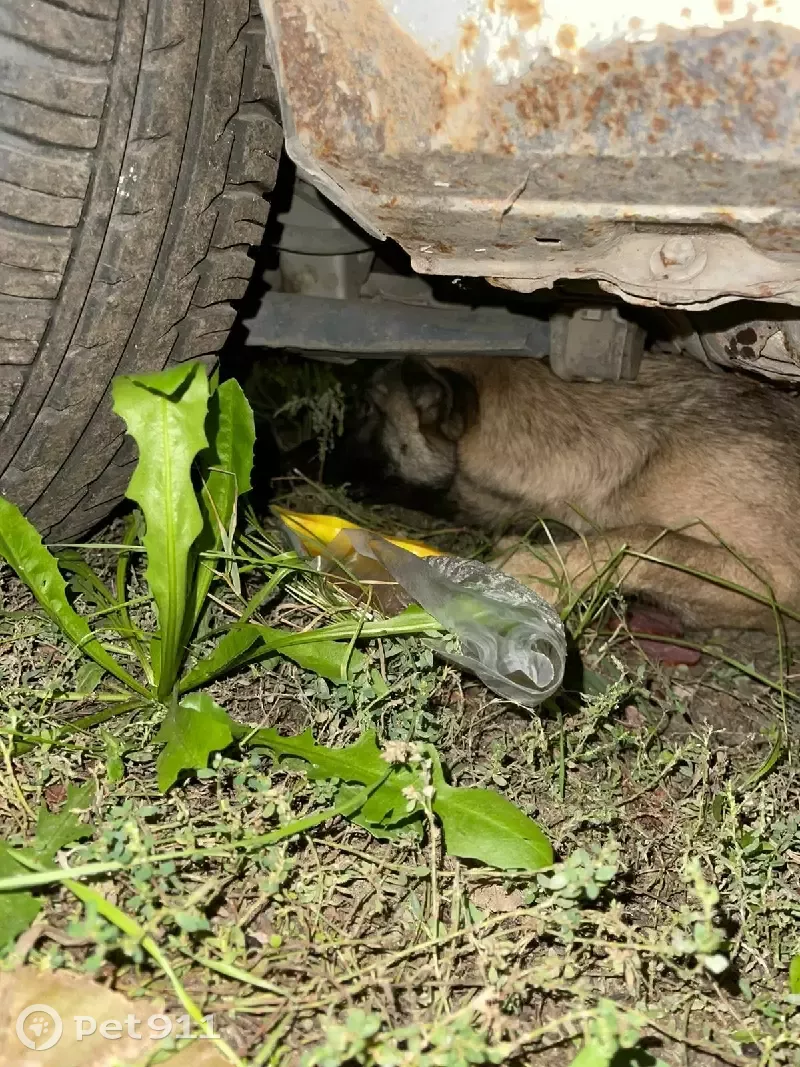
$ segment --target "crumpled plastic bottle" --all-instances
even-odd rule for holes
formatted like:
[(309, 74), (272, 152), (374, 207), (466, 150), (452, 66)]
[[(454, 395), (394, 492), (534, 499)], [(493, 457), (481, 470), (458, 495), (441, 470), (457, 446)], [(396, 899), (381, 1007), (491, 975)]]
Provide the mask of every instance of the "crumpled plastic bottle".
[(400, 586), (422, 607), (440, 623), (459, 638), (461, 651), (457, 655), (437, 645), (440, 655), (474, 674), (495, 693), (508, 700), (530, 709), (536, 707), (560, 688), (566, 661), (566, 643), (562, 622), (553, 608), (537, 594), (506, 574), (477, 561), (445, 556), (421, 559), (389, 542), (370, 540), (370, 548)]
[(317, 516), (297, 516), (275, 509), (294, 547), (312, 555), (319, 567), (341, 577), (343, 573), (372, 585), (372, 600), (388, 615), (395, 614), (410, 602), (416, 602), (459, 640), (460, 652), (454, 653), (438, 642), (434, 647), (443, 658), (473, 673), (497, 695), (532, 710), (557, 691), (562, 682), (566, 659), (566, 644), (563, 625), (556, 611), (542, 598), (510, 576), (480, 562), (439, 554), (424, 545), (388, 539), (343, 520), (329, 519), (325, 534)]

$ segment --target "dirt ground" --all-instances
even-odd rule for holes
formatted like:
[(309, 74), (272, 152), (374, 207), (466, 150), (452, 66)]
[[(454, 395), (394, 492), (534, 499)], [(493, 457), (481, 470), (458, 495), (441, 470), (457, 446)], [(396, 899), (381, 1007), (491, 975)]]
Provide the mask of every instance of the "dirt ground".
[[(212, 698), (237, 721), (294, 735), (309, 728), (319, 744), (343, 747), (372, 727), (381, 739), (433, 743), (453, 783), (497, 790), (538, 821), (552, 841), (557, 865), (543, 872), (515, 876), (448, 856), (433, 820), (422, 835), (400, 831), (379, 839), (342, 816), (263, 848), (240, 850), (229, 842), (263, 834), (331, 804), (336, 783), (310, 779), (299, 763), (274, 763), (267, 750), (230, 748), (163, 795), (156, 785), (157, 716), (124, 710), (65, 736), (63, 725), (92, 715), (98, 677), (40, 614), (25, 589), (5, 570), (0, 581), (0, 738), (5, 769), (0, 785), (0, 827), (9, 844), (30, 843), (39, 805), (58, 811), (70, 782), (95, 782), (90, 836), (63, 851), (71, 866), (177, 852), (179, 860), (129, 866), (95, 880), (95, 887), (153, 938), (175, 975), (242, 1064), (373, 1064), (465, 1065), (475, 1063), (734, 1065), (800, 1063), (800, 1023), (788, 971), (800, 948), (799, 675), (776, 635), (691, 635), (704, 652), (696, 665), (664, 668), (612, 624), (622, 607), (613, 593), (587, 617), (578, 607), (566, 624), (573, 636), (565, 689), (535, 714), (513, 706), (435, 656), (422, 637), (392, 637), (364, 643), (366, 666), (354, 683), (336, 685), (276, 655), (211, 684)], [(136, 940), (58, 883), (37, 892), (42, 908), (34, 926), (0, 962), (6, 972), (25, 963), (44, 975), (56, 969), (90, 977), (133, 998), (163, 998), (169, 1010), (180, 1010), (173, 983)], [(326, 620), (331, 608), (313, 582), (287, 585), (261, 609), (265, 622), (296, 631)], [(405, 515), (406, 531), (466, 551), (470, 535), (437, 531), (429, 519)], [(398, 514), (372, 509), (371, 525), (398, 530)], [(121, 536), (118, 522), (95, 539), (108, 544)], [(308, 507), (308, 489), (295, 488), (292, 503)], [(99, 549), (91, 555), (110, 571), (107, 556)]]

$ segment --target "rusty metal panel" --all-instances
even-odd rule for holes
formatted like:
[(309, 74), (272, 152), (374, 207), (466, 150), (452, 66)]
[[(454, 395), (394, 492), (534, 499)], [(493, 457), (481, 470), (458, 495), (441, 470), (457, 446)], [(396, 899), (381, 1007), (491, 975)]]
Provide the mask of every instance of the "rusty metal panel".
[(396, 238), (421, 273), (484, 276), (508, 288), (532, 291), (562, 278), (596, 278), (604, 288), (633, 301), (699, 309), (741, 296), (800, 304), (800, 0), (656, 0), (642, 7), (630, 0), (270, 0), (263, 0), (282, 91), (289, 152), (317, 185), (373, 233)]

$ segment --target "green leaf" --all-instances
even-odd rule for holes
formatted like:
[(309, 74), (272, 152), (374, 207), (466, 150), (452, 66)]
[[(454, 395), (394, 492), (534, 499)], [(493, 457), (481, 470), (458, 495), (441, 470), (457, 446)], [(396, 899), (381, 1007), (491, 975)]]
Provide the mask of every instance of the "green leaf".
[[(418, 775), (405, 768), (390, 769), (377, 748), (375, 730), (368, 730), (352, 745), (338, 749), (317, 745), (310, 730), (292, 737), (284, 737), (272, 728), (264, 728), (249, 736), (248, 744), (267, 746), (278, 758), (293, 757), (302, 759), (310, 765), (308, 776), (312, 779), (336, 778), (345, 783), (355, 783), (375, 789), (359, 810), (356, 822), (368, 829), (383, 828), (407, 818), (407, 800), (401, 790), (417, 780)], [(241, 736), (246, 728), (238, 727)]]
[[(289, 658), (302, 667), (309, 669), (334, 682), (341, 684), (364, 663), (364, 654), (351, 647), (349, 641), (330, 639), (321, 630), (303, 634), (293, 634), (266, 626), (257, 626), (263, 640), (263, 652), (276, 652)], [(357, 623), (352, 626), (352, 634), (357, 633)]]
[(582, 671), (582, 693), (589, 697), (594, 697), (603, 695), (608, 691), (612, 684), (607, 678), (585, 666)]
[[(81, 822), (78, 813), (90, 808), (94, 795), (94, 786), (91, 782), (79, 787), (71, 783), (67, 787), (67, 797), (60, 810), (54, 813), (49, 811), (44, 804), (40, 808), (33, 850), (24, 850), (27, 855), (35, 856), (38, 862), (51, 866), (57, 852), (65, 846), (92, 835), (92, 827)], [(40, 911), (41, 904), (30, 892), (24, 891), (0, 892), (0, 947), (4, 947), (30, 927)], [(0, 841), (0, 878), (18, 875), (28, 870), (15, 857), (24, 851), (12, 848)]]
[[(234, 668), (242, 666), (265, 654), (263, 647), (259, 644), (260, 631), (248, 621), (272, 595), (290, 571), (285, 568), (277, 568), (268, 581), (255, 592), (246, 603), (238, 624), (225, 634), (211, 653), (199, 659), (188, 675), (180, 681), (179, 694), (200, 686)], [(248, 655), (252, 648), (254, 653)]]
[(568, 1067), (609, 1067), (620, 1048), (616, 1042), (603, 1042), (591, 1040), (578, 1053)]
[(474, 859), (500, 869), (536, 870), (551, 865), (553, 861), (552, 848), (543, 831), (533, 820), (502, 795), (488, 790), (469, 788), (456, 788), (444, 784), (437, 785), (433, 803), (433, 811), (441, 821), (447, 852), (460, 858)]
[(67, 797), (58, 812), (50, 812), (44, 803), (39, 810), (34, 848), (40, 859), (50, 863), (60, 849), (75, 842), (92, 836), (92, 827), (81, 821), (80, 815), (91, 807), (94, 797), (94, 784), (90, 781), (79, 787), (70, 782), (67, 786)]
[(800, 954), (796, 954), (791, 960), (789, 968), (789, 993), (796, 995), (800, 995)]
[[(195, 554), (217, 551), (224, 546), (230, 551), (229, 541), (234, 525), (238, 498), (251, 488), (250, 476), (253, 463), (255, 432), (253, 412), (239, 384), (232, 378), (219, 386), (210, 396), (206, 424), (208, 447), (200, 454), (199, 463), (203, 484), (200, 496), (203, 526), (195, 547)], [(193, 629), (202, 611), (214, 574), (212, 560), (198, 560), (191, 610), (187, 613), (187, 638)]]
[(412, 606), (393, 618), (365, 621), (352, 619), (344, 622), (335, 623), (302, 634), (285, 632), (265, 626), (260, 627), (275, 650), (283, 652), (293, 645), (325, 640), (350, 640), (355, 636), (359, 639), (366, 639), (374, 637), (388, 637), (397, 635), (422, 634), (434, 635), (443, 629), (432, 616)]
[[(433, 759), (435, 792), (432, 809), (442, 823), (447, 851), (457, 857), (475, 859), (501, 869), (537, 870), (553, 863), (551, 845), (539, 826), (503, 796), (487, 790), (455, 788), (445, 783), (436, 752), (429, 746), (427, 750)], [(394, 768), (387, 776), (387, 765), (377, 748), (375, 731), (368, 730), (352, 745), (337, 750), (316, 744), (310, 731), (289, 738), (270, 728), (249, 732), (246, 727), (234, 724), (234, 733), (239, 737), (247, 736), (248, 744), (266, 746), (279, 758), (296, 757), (309, 763), (309, 778), (336, 778), (346, 783), (357, 783), (375, 789), (359, 811), (356, 821), (367, 829), (381, 831), (408, 820), (407, 801), (403, 791), (409, 785), (422, 786), (419, 773), (407, 767)]]
[[(309, 764), (308, 776), (312, 779), (335, 778), (344, 783), (355, 783), (373, 790), (351, 820), (381, 838), (394, 837), (392, 826), (408, 820), (407, 799), (401, 790), (417, 781), (419, 775), (403, 767), (391, 769), (383, 759), (377, 746), (375, 730), (368, 730), (352, 745), (339, 749), (317, 745), (310, 730), (293, 737), (284, 737), (269, 727), (248, 735), (248, 743), (268, 747), (278, 759), (289, 757), (300, 758)], [(339, 791), (340, 800), (348, 797), (351, 791), (344, 785)], [(246, 728), (237, 727), (241, 735)]]
[[(128, 643), (137, 659), (150, 687), (155, 685), (153, 669), (146, 645), (146, 636), (137, 628), (133, 626), (129, 612), (127, 599), (128, 581), (131, 559), (131, 553), (127, 551), (120, 551), (117, 557), (115, 589), (116, 593), (115, 600), (118, 606), (116, 614), (116, 624), (119, 634), (127, 636)], [(141, 526), (141, 514), (135, 511), (126, 521), (121, 540), (124, 546), (139, 546), (139, 530)]]
[[(396, 634), (429, 633), (440, 627), (432, 617), (413, 606), (393, 619), (362, 622), (357, 620), (334, 624), (306, 633), (294, 633), (256, 624), (238, 624), (224, 637), (210, 655), (199, 660), (180, 684), (180, 693), (196, 688), (231, 669), (276, 652), (338, 684), (345, 682), (344, 671), (346, 665), (348, 679), (360, 669), (364, 661), (363, 653), (351, 647), (352, 639), (390, 636)], [(257, 643), (248, 636), (254, 629), (263, 640)], [(255, 596), (250, 603), (254, 611), (259, 602)]]
[[(381, 757), (375, 742), (375, 732), (370, 730), (365, 732), (353, 745), (339, 750), (314, 745), (313, 768), (309, 773), (310, 778), (337, 778), (344, 782), (361, 783), (374, 790), (364, 802), (353, 821), (381, 837), (395, 836), (385, 831), (409, 819), (408, 800), (402, 789), (419, 783), (419, 774), (403, 766), (391, 767)], [(347, 787), (343, 787), (339, 794), (344, 796)], [(308, 732), (300, 737), (311, 737)]]
[(636, 1047), (640, 1036), (640, 1029), (634, 1016), (622, 1010), (616, 1002), (601, 997), (596, 1007), (596, 1013), (588, 1022), (588, 1032), (585, 1039), (585, 1044), (572, 1061), (569, 1067), (608, 1067), (622, 1050), (629, 1050)]
[(383, 831), (409, 819), (408, 800), (402, 790), (418, 783), (419, 775), (407, 768), (393, 768), (383, 783), (370, 796), (361, 807), (357, 820), (363, 827), (371, 830), (377, 828)]
[(93, 635), (86, 620), (73, 609), (66, 596), (66, 583), (55, 558), (44, 545), (39, 534), (16, 506), (0, 497), (0, 553), (31, 591), (48, 616), (75, 645), (126, 686), (145, 697), (149, 696), (147, 689), (139, 683), (107, 652)]
[(368, 730), (352, 745), (342, 748), (331, 748), (316, 744), (310, 729), (296, 736), (283, 736), (272, 728), (262, 728), (251, 734), (246, 727), (237, 725), (235, 729), (240, 737), (248, 733), (250, 745), (266, 746), (280, 758), (295, 757), (302, 759), (311, 764), (308, 774), (311, 779), (336, 778), (346, 782), (354, 782), (367, 786), (375, 785), (386, 775), (387, 765), (382, 758), (375, 742), (375, 730)]
[[(28, 891), (15, 891), (13, 892), (0, 892), (0, 948), (4, 947), (29, 928), (36, 918), (41, 908), (39, 901)], [(0, 878), (18, 875), (27, 870), (14, 859), (13, 850), (0, 841)]]
[[(349, 817), (351, 821), (366, 830), (379, 840), (396, 841), (412, 838), (422, 839), (424, 830), (423, 823), (419, 810), (406, 811), (407, 801), (402, 794), (402, 788), (395, 779), (403, 773), (395, 770), (388, 775), (385, 783), (373, 791), (357, 812)], [(391, 797), (393, 810), (388, 810), (378, 818), (372, 817), (368, 806), (374, 797), (379, 797), (382, 807), (386, 807), (386, 801)], [(358, 792), (358, 786), (341, 786), (337, 792), (337, 799), (343, 799)], [(403, 784), (411, 784), (412, 778), (404, 780)], [(365, 815), (364, 808), (368, 809)]]
[(164, 793), (174, 784), (182, 770), (198, 770), (206, 767), (211, 753), (226, 748), (233, 739), (233, 724), (226, 712), (205, 693), (190, 694), (182, 703), (170, 709), (156, 737), (156, 743), (165, 743), (157, 761), (157, 777), (159, 789)]
[(340, 685), (360, 669), (364, 661), (364, 654), (351, 646), (348, 642), (331, 640), (285, 643), (286, 634), (278, 630), (272, 631), (276, 635), (274, 643), (269, 640), (268, 633), (269, 628), (260, 627), (264, 652), (276, 651), (292, 660), (300, 666), (310, 670)]
[(146, 579), (156, 603), (160, 639), (151, 646), (160, 700), (173, 689), (184, 654), (184, 623), (192, 586), (190, 568), (192, 547), (204, 524), (192, 481), (192, 462), (207, 443), (204, 427), (208, 403), (208, 383), (202, 364), (182, 364), (156, 374), (115, 378), (113, 385), (114, 409), (124, 420), (138, 447), (139, 459), (126, 494), (141, 507), (147, 528), (142, 541), (147, 552)]
[(100, 683), (105, 673), (98, 663), (92, 661), (86, 661), (76, 672), (73, 684), (74, 689), (78, 692), (87, 694), (94, 692)]
[(187, 676), (180, 681), (179, 692), (183, 693), (199, 687), (231, 670), (275, 652), (290, 658), (299, 665), (340, 685), (361, 668), (365, 655), (344, 641), (310, 639), (304, 642), (302, 634), (296, 634), (253, 624), (236, 625), (225, 634), (210, 654), (197, 662)]
[(109, 731), (103, 730), (101, 734), (105, 751), (107, 779), (109, 783), (114, 784), (121, 782), (124, 776), (124, 764), (123, 757), (125, 750), (124, 744)]
[(198, 915), (188, 912), (174, 912), (174, 918), (178, 925), (184, 932), (191, 933), (202, 931), (210, 931), (211, 929), (209, 922), (204, 916)]
[[(181, 681), (179, 687), (179, 692), (184, 693), (203, 685), (232, 669), (249, 661), (264, 653), (262, 637), (259, 628), (251, 624), (234, 627), (221, 638), (210, 654), (200, 659)], [(258, 643), (255, 656), (245, 655)]]
[(749, 789), (762, 779), (768, 775), (784, 754), (785, 748), (782, 734), (776, 729), (772, 738), (772, 746), (766, 758), (762, 763), (741, 785), (739, 789), (743, 791)]
[(537, 870), (553, 863), (552, 848), (545, 834), (534, 821), (506, 798), (492, 791), (474, 788), (456, 788), (446, 783), (437, 755), (428, 745), (428, 751), (433, 759), (433, 781), (435, 792), (432, 808), (442, 824), (447, 852), (460, 858), (474, 859), (500, 869)]

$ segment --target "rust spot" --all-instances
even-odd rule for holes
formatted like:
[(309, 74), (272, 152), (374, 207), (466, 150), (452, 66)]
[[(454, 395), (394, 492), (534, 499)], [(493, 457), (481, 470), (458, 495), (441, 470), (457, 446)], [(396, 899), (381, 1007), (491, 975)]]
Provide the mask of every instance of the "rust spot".
[(498, 50), (498, 57), (501, 61), (514, 60), (520, 58), (520, 51), (519, 40), (516, 36)]
[(593, 121), (604, 96), (603, 88), (598, 85), (587, 98), (584, 108), (584, 119), (587, 126)]
[(473, 19), (469, 19), (461, 25), (461, 35), (459, 45), (460, 50), (465, 52), (472, 51), (479, 37), (479, 27)]
[(560, 49), (567, 51), (575, 51), (577, 30), (573, 25), (567, 24), (562, 24), (557, 33), (556, 38), (556, 43)]
[(715, 0), (715, 6), (719, 14), (724, 16), (729, 15), (733, 12), (733, 0)]
[[(436, 76), (420, 47), (390, 21), (390, 16), (378, 5), (359, 4), (357, 17), (351, 17), (344, 27), (342, 11), (334, 5), (313, 0), (301, 4), (289, 0), (282, 10), (280, 54), (287, 86), (291, 86), (299, 135), (313, 155), (354, 178), (354, 158), (360, 171), (360, 160), (387, 151), (398, 153), (405, 144), (413, 143), (416, 135), (402, 119), (405, 108), (416, 114), (436, 112), (438, 86)], [(381, 72), (389, 69), (415, 73), (396, 85)], [(366, 72), (358, 58), (369, 55), (371, 66)], [(376, 121), (374, 100), (380, 101), (381, 117)], [(347, 94), (341, 87), (350, 86)]]
[[(471, 214), (455, 212), (455, 232), (427, 206), (432, 181), (458, 173), (466, 198), (503, 201), (518, 180), (509, 160), (544, 159), (536, 176), (540, 189), (563, 188), (565, 199), (579, 198), (586, 189), (614, 188), (621, 204), (635, 204), (647, 182), (685, 197), (700, 189), (706, 204), (739, 203), (737, 196), (750, 180), (764, 207), (770, 197), (767, 168), (774, 167), (774, 202), (782, 209), (796, 200), (796, 169), (774, 166), (775, 159), (787, 160), (796, 141), (791, 106), (795, 77), (794, 39), (779, 25), (729, 26), (723, 34), (692, 33), (688, 5), (679, 24), (646, 46), (617, 41), (600, 51), (542, 53), (519, 77), (500, 85), (483, 63), (457, 71), (453, 56), (438, 63), (392, 19), (383, 0), (281, 0), (279, 44), (287, 88), (304, 146), (359, 203), (387, 223), (381, 226), (407, 247), (432, 244), (442, 236), (457, 248), (472, 248), (465, 231), (476, 223)], [(519, 26), (535, 26), (545, 8), (541, 0), (486, 0), (476, 8), (464, 9), (457, 36), (462, 48), (481, 48), (479, 8), (515, 20), (503, 43), (502, 59), (511, 59), (525, 46)], [(800, 251), (800, 238), (791, 223), (773, 235), (763, 223), (747, 221), (737, 206), (729, 229), (744, 232), (753, 245), (768, 250)], [(605, 236), (616, 223), (605, 218), (565, 224), (564, 240), (576, 244)], [(503, 237), (517, 249), (526, 241), (522, 219), (509, 218)], [(570, 50), (576, 42), (562, 26), (557, 47)], [(396, 193), (406, 204), (422, 196), (413, 218), (392, 196)], [(472, 244), (492, 245), (493, 232), (489, 230)], [(740, 143), (754, 146), (753, 158), (738, 151)], [(769, 162), (757, 158), (758, 149), (770, 151)], [(592, 159), (592, 173), (584, 172), (584, 159)]]
[(777, 79), (786, 77), (790, 71), (790, 65), (788, 57), (784, 56), (775, 56), (769, 62), (767, 68), (767, 73), (770, 78)]
[[(538, 27), (541, 23), (541, 5), (540, 0), (501, 0), (501, 9), (504, 14), (515, 17), (521, 31), (525, 32)], [(494, 7), (493, 0), (489, 0), (492, 4), (492, 11)]]
[(327, 160), (337, 163), (341, 163), (341, 157), (337, 149), (337, 143), (332, 137), (327, 136), (319, 143), (319, 154)]

